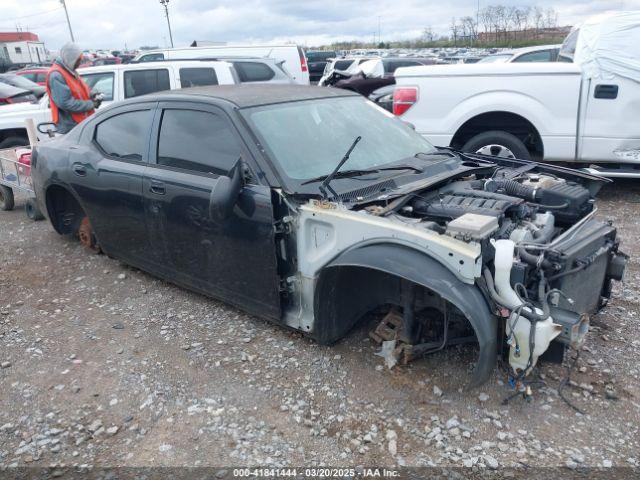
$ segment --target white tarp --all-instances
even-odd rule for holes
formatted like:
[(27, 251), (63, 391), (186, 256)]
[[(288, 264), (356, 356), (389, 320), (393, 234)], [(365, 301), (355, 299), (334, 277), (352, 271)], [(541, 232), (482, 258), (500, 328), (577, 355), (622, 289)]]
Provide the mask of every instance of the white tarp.
[(602, 79), (611, 79), (616, 75), (640, 82), (640, 11), (628, 11), (603, 14), (591, 18), (578, 27), (579, 31), (573, 62), (581, 66), (587, 78)]

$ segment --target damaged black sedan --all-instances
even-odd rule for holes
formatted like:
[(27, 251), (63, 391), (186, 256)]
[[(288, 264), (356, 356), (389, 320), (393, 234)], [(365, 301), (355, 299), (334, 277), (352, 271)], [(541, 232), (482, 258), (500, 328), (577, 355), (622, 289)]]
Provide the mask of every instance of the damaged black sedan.
[(470, 384), (486, 382), (503, 350), (517, 379), (526, 376), (551, 344), (561, 347), (583, 343), (589, 324), (589, 316), (606, 304), (613, 280), (621, 280), (626, 264), (613, 225), (595, 219), (594, 196), (606, 179), (560, 167), (515, 160), (464, 154), (434, 147), (403, 122), (358, 95), (328, 88), (263, 85), (195, 88), (140, 97), (100, 111), (64, 137), (39, 145), (32, 158), (38, 200), (58, 234), (78, 234), (86, 245), (170, 281), (234, 305), (257, 316), (304, 332), (323, 344), (338, 341), (369, 311), (388, 312), (374, 336), (391, 342), (396, 360), (405, 361), (469, 339), (478, 343), (479, 355)]

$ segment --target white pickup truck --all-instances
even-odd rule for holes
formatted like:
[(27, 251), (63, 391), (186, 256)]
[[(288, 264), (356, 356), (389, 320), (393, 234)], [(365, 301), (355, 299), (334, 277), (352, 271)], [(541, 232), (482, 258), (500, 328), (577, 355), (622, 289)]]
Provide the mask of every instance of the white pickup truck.
[(562, 162), (575, 166), (590, 167), (607, 176), (640, 177), (640, 49), (636, 48), (640, 40), (640, 12), (621, 12), (593, 18), (571, 33), (562, 45), (560, 62), (495, 64), (489, 63), (401, 68), (396, 71), (396, 88), (394, 92), (394, 113), (415, 126), (416, 130), (436, 145), (449, 146), (458, 150), (507, 157)]
[[(187, 60), (165, 61), (112, 65), (83, 68), (78, 71), (92, 91), (103, 93), (103, 105), (158, 91), (196, 86), (237, 84), (249, 82), (290, 84), (294, 81), (270, 58), (238, 58), (228, 58), (223, 61), (201, 60)], [(29, 144), (24, 120), (31, 118), (37, 124), (51, 122), (51, 114), (48, 97), (46, 95), (37, 103), (22, 103), (0, 107), (0, 149)], [(40, 141), (48, 135), (38, 132)], [(248, 72), (254, 76), (248, 77)]]

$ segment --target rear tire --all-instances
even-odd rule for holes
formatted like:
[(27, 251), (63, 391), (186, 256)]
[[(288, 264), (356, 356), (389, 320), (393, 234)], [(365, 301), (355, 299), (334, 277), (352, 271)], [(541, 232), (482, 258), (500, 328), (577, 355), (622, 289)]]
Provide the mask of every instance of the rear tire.
[(524, 143), (513, 134), (503, 131), (488, 131), (476, 135), (466, 142), (462, 148), (462, 152), (473, 153), (478, 153), (505, 158), (531, 160), (531, 155)]
[(39, 221), (44, 219), (44, 216), (40, 210), (36, 201), (33, 197), (27, 200), (25, 206), (25, 210), (28, 218), (34, 221)]
[(29, 146), (29, 142), (28, 138), (17, 136), (11, 136), (4, 139), (0, 144), (0, 149), (6, 149), (14, 147)]
[(12, 189), (4, 185), (0, 185), (0, 210), (9, 211), (13, 209), (15, 204), (14, 199), (14, 195)]

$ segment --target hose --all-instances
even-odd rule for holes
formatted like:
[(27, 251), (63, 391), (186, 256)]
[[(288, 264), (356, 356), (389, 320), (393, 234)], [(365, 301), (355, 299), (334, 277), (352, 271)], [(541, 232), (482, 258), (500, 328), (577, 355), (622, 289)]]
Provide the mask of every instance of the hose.
[(485, 190), (491, 191), (502, 190), (508, 195), (524, 199), (530, 201), (535, 202), (536, 198), (536, 189), (512, 180), (502, 180), (490, 179), (485, 184)]
[[(494, 282), (491, 273), (487, 267), (484, 268), (483, 275), (490, 295), (495, 302), (499, 305), (506, 308), (509, 303), (499, 295), (495, 288)], [(533, 323), (546, 320), (549, 316), (549, 311), (540, 315), (535, 312), (535, 306), (529, 302), (523, 302), (521, 306), (528, 307), (528, 310), (521, 309), (520, 315), (526, 318)]]
[(517, 249), (520, 259), (526, 263), (537, 268), (541, 266), (542, 268), (547, 269), (555, 269), (555, 264), (548, 260), (544, 258), (544, 253), (538, 256), (528, 252), (525, 247), (519, 246)]

